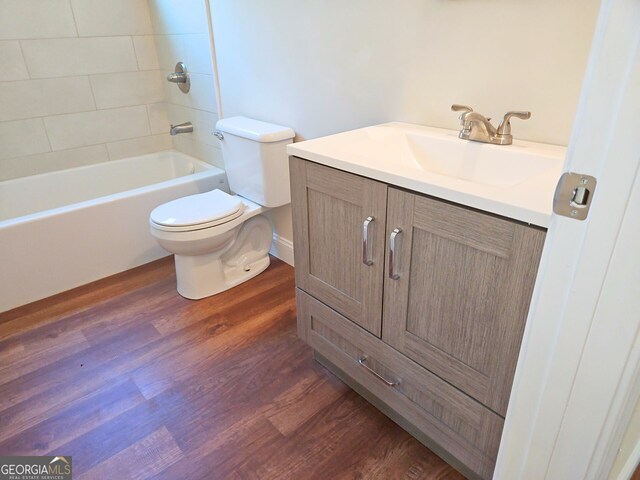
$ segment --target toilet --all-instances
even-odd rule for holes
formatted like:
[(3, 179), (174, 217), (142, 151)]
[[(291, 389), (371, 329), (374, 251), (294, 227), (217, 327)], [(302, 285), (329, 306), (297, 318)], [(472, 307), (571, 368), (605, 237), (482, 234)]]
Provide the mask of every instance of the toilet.
[(190, 299), (199, 299), (225, 291), (256, 276), (269, 266), (269, 252), (273, 235), (272, 225), (263, 214), (269, 209), (290, 203), (289, 173), (286, 146), (291, 143), (296, 133), (290, 128), (238, 116), (219, 120), (216, 125), (230, 188), (235, 194), (230, 194), (218, 189), (177, 199), (159, 206), (152, 211), (149, 218), (151, 233), (165, 250), (175, 255), (175, 262), (178, 294)]

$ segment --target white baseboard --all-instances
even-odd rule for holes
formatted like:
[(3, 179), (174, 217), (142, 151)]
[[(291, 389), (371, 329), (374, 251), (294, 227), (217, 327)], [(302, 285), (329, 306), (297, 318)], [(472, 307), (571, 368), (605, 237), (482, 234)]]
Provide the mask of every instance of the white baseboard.
[(289, 240), (285, 238), (281, 237), (277, 234), (273, 234), (273, 241), (270, 253), (274, 256), (280, 259), (293, 267), (294, 265), (293, 243)]

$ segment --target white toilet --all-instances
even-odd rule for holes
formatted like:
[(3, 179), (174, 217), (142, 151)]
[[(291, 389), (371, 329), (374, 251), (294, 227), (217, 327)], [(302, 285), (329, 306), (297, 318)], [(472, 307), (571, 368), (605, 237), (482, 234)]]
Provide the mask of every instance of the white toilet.
[(150, 214), (151, 233), (163, 248), (175, 255), (175, 261), (178, 293), (186, 298), (198, 299), (222, 292), (256, 276), (267, 268), (270, 262), (268, 253), (272, 242), (272, 225), (262, 213), (269, 209), (290, 203), (289, 171), (286, 147), (296, 135), (292, 129), (243, 117), (231, 117), (217, 122), (216, 128), (222, 134), (221, 147), (230, 188), (236, 195), (216, 190), (177, 199), (157, 207)]

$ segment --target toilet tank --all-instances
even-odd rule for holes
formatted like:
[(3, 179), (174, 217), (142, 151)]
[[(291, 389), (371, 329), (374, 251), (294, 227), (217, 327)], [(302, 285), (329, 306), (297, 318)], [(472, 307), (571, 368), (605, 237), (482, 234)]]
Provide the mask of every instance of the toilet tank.
[(290, 128), (239, 116), (219, 120), (216, 125), (217, 130), (223, 134), (221, 145), (224, 162), (230, 188), (233, 192), (266, 207), (276, 207), (290, 203), (289, 167), (286, 145), (291, 144), (296, 133)]

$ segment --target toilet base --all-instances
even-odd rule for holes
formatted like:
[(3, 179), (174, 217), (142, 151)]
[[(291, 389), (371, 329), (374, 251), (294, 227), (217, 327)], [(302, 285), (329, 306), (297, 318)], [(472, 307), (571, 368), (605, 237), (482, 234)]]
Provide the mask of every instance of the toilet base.
[(243, 268), (222, 266), (219, 258), (213, 263), (206, 264), (205, 255), (195, 257), (175, 255), (175, 261), (178, 293), (185, 298), (196, 300), (220, 293), (236, 286), (256, 276), (265, 270), (270, 264), (270, 259), (268, 255), (250, 264), (247, 271)]
[(247, 220), (243, 225), (236, 238), (221, 250), (209, 254), (191, 255), (175, 255), (175, 262), (178, 294), (189, 299), (199, 299), (220, 293), (240, 284), (254, 277), (265, 270), (270, 264), (269, 251), (272, 239), (272, 226), (264, 216), (260, 215)]

